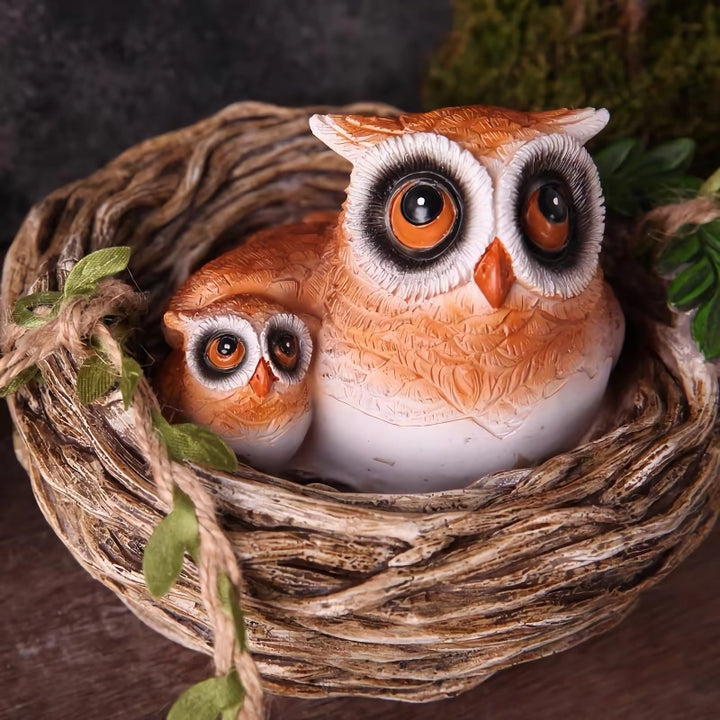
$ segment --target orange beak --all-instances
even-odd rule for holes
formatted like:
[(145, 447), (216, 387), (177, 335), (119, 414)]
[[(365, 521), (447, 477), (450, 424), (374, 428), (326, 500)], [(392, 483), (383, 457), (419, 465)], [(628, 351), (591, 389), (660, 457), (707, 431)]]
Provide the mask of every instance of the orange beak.
[(511, 258), (499, 238), (495, 237), (493, 241), (487, 249), (475, 268), (474, 277), (476, 283), (492, 307), (497, 309), (501, 307), (515, 279)]
[(249, 382), (250, 386), (257, 396), (261, 398), (265, 397), (271, 389), (273, 382), (277, 379), (273, 374), (266, 360), (261, 358), (254, 373)]

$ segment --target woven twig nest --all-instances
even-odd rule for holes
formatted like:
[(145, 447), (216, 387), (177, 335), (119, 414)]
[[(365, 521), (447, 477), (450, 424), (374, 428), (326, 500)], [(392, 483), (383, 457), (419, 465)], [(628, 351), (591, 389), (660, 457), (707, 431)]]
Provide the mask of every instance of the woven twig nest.
[[(428, 495), (395, 496), (345, 493), (276, 479), (244, 466), (233, 476), (192, 466), (192, 471), (213, 496), (244, 575), (243, 609), (247, 612), (250, 648), (269, 692), (306, 696), (352, 694), (425, 701), (459, 693), (503, 668), (567, 648), (618, 623), (640, 595), (687, 556), (711, 528), (718, 511), (719, 474), (716, 372), (695, 351), (684, 323), (654, 310), (645, 290), (633, 295), (629, 266), (621, 261), (622, 275), (608, 271), (628, 315), (629, 341), (615, 376), (604, 434), (571, 452), (554, 457), (535, 469), (519, 469), (486, 477), (467, 489)], [(79, 257), (105, 246), (130, 245), (133, 250), (129, 282), (148, 297), (147, 308), (129, 342), (137, 357), (161, 359), (160, 316), (167, 299), (192, 269), (260, 227), (296, 220), (312, 210), (339, 207), (350, 168), (309, 134), (306, 109), (290, 110), (250, 103), (236, 105), (197, 125), (142, 143), (87, 179), (58, 190), (32, 210), (9, 253), (3, 279), (4, 308), (31, 291), (56, 288)], [(23, 388), (10, 401), (18, 432), (17, 449), (46, 518), (82, 565), (155, 629), (186, 646), (208, 652), (213, 639), (200, 598), (196, 568), (188, 561), (178, 584), (160, 600), (150, 598), (141, 573), (142, 549), (164, 510), (135, 436), (140, 404), (125, 410), (118, 391), (87, 407), (80, 404), (74, 391), (80, 359), (61, 349), (43, 362), (44, 383)], [(365, 106), (352, 111), (387, 112), (387, 108)]]

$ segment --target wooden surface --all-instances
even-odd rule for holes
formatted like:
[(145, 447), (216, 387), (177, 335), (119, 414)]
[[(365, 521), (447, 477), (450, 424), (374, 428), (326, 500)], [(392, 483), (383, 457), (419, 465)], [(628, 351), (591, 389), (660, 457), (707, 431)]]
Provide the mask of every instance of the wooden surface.
[[(90, 578), (76, 563), (47, 526), (35, 504), (29, 485), (12, 452), (9, 419), (3, 406), (0, 427), (0, 551), (0, 720), (31, 718), (35, 720), (161, 720), (170, 703), (184, 687), (209, 675), (209, 660), (168, 642), (141, 624), (110, 591)], [(274, 702), (272, 720), (370, 719), (375, 720), (435, 720), (440, 714), (458, 720), (548, 720), (556, 718), (658, 720), (714, 720), (720, 716), (720, 528), (716, 528), (704, 546), (670, 577), (643, 598), (634, 613), (614, 631), (567, 652), (506, 671), (459, 698), (426, 705), (399, 704), (387, 701), (340, 698), (317, 701), (279, 699)]]

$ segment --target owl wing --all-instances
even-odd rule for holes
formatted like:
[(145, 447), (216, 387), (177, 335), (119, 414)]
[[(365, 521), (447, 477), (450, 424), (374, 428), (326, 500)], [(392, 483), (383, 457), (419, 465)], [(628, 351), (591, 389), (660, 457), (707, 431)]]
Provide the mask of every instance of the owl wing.
[(291, 225), (268, 228), (253, 235), (242, 245), (210, 262), (189, 278), (171, 300), (166, 318), (171, 320), (173, 314), (192, 313), (220, 299), (233, 295), (256, 295), (281, 303), (290, 309), (310, 313), (314, 308), (314, 298), (309, 296), (310, 280), (318, 266), (327, 242), (327, 236), (336, 223), (337, 213), (321, 215), (314, 214), (307, 221)]

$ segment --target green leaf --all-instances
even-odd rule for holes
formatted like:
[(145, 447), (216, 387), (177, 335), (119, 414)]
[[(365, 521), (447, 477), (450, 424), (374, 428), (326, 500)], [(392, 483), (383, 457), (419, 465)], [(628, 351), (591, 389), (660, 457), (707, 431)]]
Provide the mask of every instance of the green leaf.
[(177, 534), (185, 549), (197, 564), (200, 556), (200, 547), (199, 528), (195, 508), (193, 503), (189, 496), (175, 486), (173, 496), (173, 500), (174, 504), (172, 513), (174, 516), (174, 521)]
[[(235, 720), (244, 700), (244, 690), (237, 673), (234, 668), (224, 677), (218, 677), (209, 679), (196, 684), (184, 692), (171, 708), (167, 716), (167, 720), (217, 720), (217, 716), (222, 713), (224, 718)], [(235, 716), (227, 714), (235, 710)]]
[(38, 367), (34, 365), (21, 371), (4, 387), (0, 388), (0, 397), (6, 397), (14, 393), (22, 387), (28, 384), (40, 376), (40, 371)]
[(708, 246), (720, 251), (720, 219), (706, 223), (698, 228), (698, 233), (700, 240)]
[(692, 335), (701, 351), (708, 361), (720, 357), (720, 292), (716, 292), (708, 301), (702, 304), (692, 321)]
[(720, 192), (720, 168), (716, 169), (710, 177), (705, 180), (699, 190), (699, 194), (704, 195), (712, 195)]
[(243, 703), (241, 702), (228, 708), (222, 712), (221, 720), (236, 720), (242, 708)]
[(127, 356), (123, 356), (122, 361), (120, 381), (120, 388), (123, 400), (124, 406), (126, 410), (130, 407), (137, 385), (143, 373), (139, 364), (134, 358)]
[(227, 472), (231, 472), (237, 469), (237, 459), (231, 448), (216, 434), (206, 429), (190, 423), (171, 425), (157, 412), (153, 412), (153, 423), (166, 446), (170, 457), (177, 461), (187, 460), (197, 464)]
[(147, 587), (154, 597), (160, 597), (166, 594), (179, 577), (182, 567), (184, 556), (184, 546), (178, 538), (172, 513), (170, 513), (157, 526), (148, 540), (143, 555), (143, 573)]
[(77, 295), (90, 294), (95, 291), (98, 281), (106, 277), (114, 275), (126, 269), (130, 259), (131, 251), (129, 247), (118, 246), (98, 250), (84, 257), (75, 265), (67, 276), (63, 290), (63, 298), (68, 299)]
[(716, 275), (710, 262), (706, 257), (702, 257), (699, 261), (691, 265), (684, 270), (675, 278), (671, 282), (668, 288), (668, 301), (681, 310), (687, 310), (697, 305), (702, 298), (713, 285), (716, 279)]
[[(13, 305), (12, 314), (12, 320), (16, 325), (30, 328), (44, 325), (57, 314), (56, 308), (62, 294), (56, 291), (41, 291), (18, 299)], [(49, 306), (53, 309), (45, 316), (36, 315), (34, 309), (40, 306)]]
[(174, 509), (158, 525), (148, 540), (143, 555), (143, 572), (147, 587), (153, 596), (158, 597), (165, 595), (176, 581), (180, 574), (186, 549), (197, 558), (199, 547), (199, 530), (194, 507), (189, 497), (176, 488), (174, 494)]
[(244, 614), (240, 608), (236, 589), (226, 574), (222, 573), (218, 577), (218, 594), (224, 611), (233, 622), (235, 629), (235, 634), (238, 644), (239, 650), (244, 651), (247, 646), (246, 628)]
[(679, 138), (659, 145), (646, 153), (645, 163), (666, 172), (673, 170), (685, 169), (691, 161), (695, 152), (696, 146), (695, 141), (690, 138)]
[(593, 157), (594, 161), (602, 179), (616, 173), (626, 160), (633, 149), (638, 147), (639, 141), (632, 138), (625, 138), (616, 141), (598, 152)]
[(697, 233), (693, 233), (688, 235), (673, 238), (660, 254), (657, 259), (656, 264), (658, 271), (663, 274), (667, 274), (679, 268), (680, 266), (689, 262), (701, 253), (701, 244)]
[(106, 394), (118, 382), (118, 374), (114, 367), (105, 359), (96, 354), (87, 357), (78, 371), (77, 382), (77, 394), (82, 404), (87, 405)]

